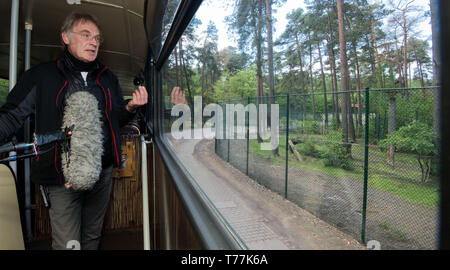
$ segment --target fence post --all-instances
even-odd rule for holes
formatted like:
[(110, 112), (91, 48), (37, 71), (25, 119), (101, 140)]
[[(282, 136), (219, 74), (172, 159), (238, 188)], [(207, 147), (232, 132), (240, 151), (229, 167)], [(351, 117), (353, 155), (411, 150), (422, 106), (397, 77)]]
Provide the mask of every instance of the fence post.
[(365, 139), (364, 162), (364, 178), (363, 197), (362, 216), (362, 220), (361, 239), (362, 243), (365, 243), (366, 223), (367, 196), (368, 176), (368, 155), (369, 147), (368, 148), (369, 141), (369, 88), (366, 88), (365, 91), (366, 96), (365, 103), (366, 107), (365, 114)]
[(247, 107), (248, 109), (246, 115), (247, 116), (246, 119), (247, 137), (247, 146), (246, 163), (246, 173), (247, 177), (249, 175), (248, 171), (249, 167), (249, 132), (250, 124), (249, 126), (250, 114), (250, 97), (248, 97), (247, 100)]
[(287, 94), (286, 101), (287, 101), (286, 116), (286, 142), (285, 151), (286, 151), (285, 155), (286, 159), (285, 164), (285, 197), (287, 200), (288, 184), (288, 163), (289, 143), (289, 120), (290, 114), (289, 109), (290, 105), (289, 94)]
[(226, 103), (224, 107), (225, 109), (224, 126), (224, 137), (226, 138), (227, 144), (227, 161), (229, 164), (230, 144), (230, 138), (228, 138), (228, 129), (231, 128), (227, 126), (227, 122), (230, 122), (228, 121), (227, 121), (229, 116), (226, 109), (227, 104)]
[[(214, 140), (215, 144), (215, 154), (218, 155), (217, 148), (217, 131), (218, 123), (215, 123), (215, 142)], [(217, 107), (221, 106), (219, 105), (221, 104), (217, 103)]]

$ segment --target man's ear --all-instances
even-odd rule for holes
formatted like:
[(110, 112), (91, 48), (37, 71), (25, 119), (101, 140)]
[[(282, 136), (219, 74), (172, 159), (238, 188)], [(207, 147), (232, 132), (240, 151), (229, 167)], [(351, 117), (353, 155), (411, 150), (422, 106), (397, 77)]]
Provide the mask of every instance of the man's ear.
[(68, 34), (65, 32), (64, 32), (60, 35), (62, 35), (62, 39), (65, 44), (68, 45), (70, 44), (70, 40)]

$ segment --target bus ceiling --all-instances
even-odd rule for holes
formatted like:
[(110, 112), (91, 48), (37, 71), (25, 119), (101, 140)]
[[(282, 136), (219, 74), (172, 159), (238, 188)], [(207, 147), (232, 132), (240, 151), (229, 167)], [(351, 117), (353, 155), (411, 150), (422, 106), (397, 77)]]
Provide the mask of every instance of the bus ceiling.
[(56, 59), (61, 53), (63, 48), (60, 36), (60, 28), (65, 17), (70, 13), (74, 11), (84, 12), (92, 14), (99, 19), (104, 40), (99, 50), (99, 59), (118, 75), (125, 96), (134, 88), (133, 79), (144, 70), (149, 46), (157, 53), (160, 48), (162, 23), (167, 1), (117, 0), (63, 0), (57, 1), (51, 0), (9, 0), (0, 2), (0, 78), (9, 79), (10, 61), (10, 46), (12, 6), (15, 1), (18, 5), (18, 25), (16, 70), (19, 77), (25, 70), (24, 58), (26, 45), (26, 29), (31, 29), (30, 58), (30, 66)]

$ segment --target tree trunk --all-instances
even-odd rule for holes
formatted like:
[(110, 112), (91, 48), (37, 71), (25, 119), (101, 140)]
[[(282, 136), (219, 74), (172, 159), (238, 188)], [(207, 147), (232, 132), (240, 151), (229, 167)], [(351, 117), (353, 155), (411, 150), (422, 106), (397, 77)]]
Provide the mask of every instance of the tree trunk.
[(401, 65), (400, 51), (398, 47), (398, 43), (396, 34), (396, 30), (395, 32), (395, 42), (396, 54), (396, 58), (398, 73), (398, 80), (400, 84), (400, 87), (406, 87), (404, 78)]
[(305, 90), (304, 76), (303, 71), (303, 65), (301, 49), (300, 43), (297, 35), (294, 37), (296, 38), (296, 42), (297, 48), (298, 58), (300, 69), (300, 77), (301, 85), (303, 93), (307, 92)]
[(205, 101), (204, 96), (205, 92), (207, 91), (206, 87), (208, 79), (207, 78), (207, 74), (206, 76), (205, 72), (207, 68), (206, 51), (207, 40), (208, 36), (206, 36), (203, 43), (203, 47), (201, 51), (201, 61), (202, 65), (201, 80), (201, 91), (202, 101)]
[(385, 48), (387, 52), (387, 59), (389, 66), (389, 77), (393, 79), (392, 80), (391, 82), (393, 86), (395, 84), (394, 67), (394, 62), (393, 58), (391, 54), (390, 44), (386, 44)]
[(261, 101), (261, 97), (263, 96), (263, 89), (262, 66), (262, 51), (261, 47), (262, 39), (262, 7), (263, 3), (262, 0), (259, 0), (258, 5), (258, 9), (257, 24), (256, 21), (254, 26), (255, 30), (255, 41), (257, 48), (257, 57), (256, 61), (257, 67), (257, 137), (258, 143), (262, 143), (263, 141), (260, 135), (259, 128), (259, 105)]
[(341, 124), (339, 110), (339, 100), (338, 91), (337, 78), (335, 62), (334, 52), (333, 48), (329, 50), (330, 61), (331, 79), (333, 93), (332, 91), (333, 109), (333, 111), (336, 122), (336, 130), (340, 128)]
[(257, 66), (257, 72), (258, 96), (263, 96), (263, 88), (262, 67), (262, 50), (261, 46), (262, 42), (262, 22), (261, 24), (262, 18), (262, 0), (259, 1), (258, 10), (258, 21), (256, 29), (256, 34), (257, 54), (257, 62), (256, 60)]
[(211, 75), (209, 87), (210, 93), (214, 93), (215, 76), (215, 73), (213, 69), (211, 72)]
[[(331, 81), (332, 101), (332, 107), (333, 119), (335, 119), (337, 121), (337, 116), (338, 116), (337, 112), (336, 95), (336, 91), (334, 81), (334, 70), (331, 59), (331, 53), (329, 49), (328, 55), (330, 59), (329, 61), (330, 65)], [(336, 125), (337, 123), (336, 121)]]
[(344, 0), (337, 0), (337, 6), (339, 26), (340, 55), (341, 61), (341, 91), (344, 91), (343, 95), (344, 99), (342, 105), (342, 136), (345, 149), (347, 153), (351, 154), (351, 146), (348, 142), (349, 124), (349, 108), (348, 106), (350, 102), (349, 93), (345, 91), (349, 90), (348, 84), (349, 80), (348, 67), (346, 48), (345, 28), (344, 23)]
[(425, 87), (424, 78), (423, 73), (422, 64), (419, 60), (418, 64), (418, 68), (420, 81), (421, 87)]
[[(407, 55), (407, 37), (408, 37), (406, 21), (406, 12), (404, 9), (403, 14), (403, 36), (404, 34), (403, 55), (404, 73), (405, 87), (408, 88), (408, 77), (407, 66), (408, 62)], [(408, 91), (407, 92), (408, 94)]]
[(336, 64), (334, 51), (333, 44), (333, 31), (331, 25), (331, 20), (330, 15), (327, 11), (328, 25), (330, 36), (330, 45), (329, 52), (330, 60), (330, 64), (332, 72), (332, 80), (334, 93), (333, 94), (333, 101), (335, 105), (335, 109), (334, 111), (336, 122), (336, 127), (337, 131), (340, 128), (341, 124), (339, 110), (339, 97), (337, 93), (338, 91), (337, 77)]
[[(352, 93), (351, 95), (348, 91), (346, 94), (348, 95), (347, 101), (348, 123), (349, 135), (351, 138), (350, 142), (356, 142), (356, 137), (354, 125), (353, 116), (353, 108), (352, 103), (353, 105), (352, 97)], [(350, 77), (349, 72), (348, 70), (347, 85), (349, 91), (351, 88)], [(348, 69), (348, 64), (347, 67)]]
[(181, 72), (179, 72), (180, 66), (178, 60), (178, 52), (177, 54), (178, 48), (178, 44), (174, 49), (175, 63), (176, 79), (176, 85), (180, 86), (181, 87), (180, 81), (180, 77), (179, 73)]
[(201, 79), (202, 77), (201, 82), (201, 94), (202, 98), (204, 97), (205, 89), (205, 68), (206, 64), (205, 61), (203, 61), (202, 66)]
[[(267, 29), (268, 51), (268, 67), (269, 75), (268, 73), (269, 79), (269, 90), (271, 98), (271, 104), (275, 104), (275, 91), (274, 78), (273, 51), (272, 28), (272, 0), (265, 0), (266, 12)], [(272, 155), (278, 156), (279, 155), (278, 151), (278, 147), (275, 148), (277, 149), (272, 149)], [(273, 123), (271, 123), (271, 128), (273, 128)], [(286, 120), (289, 121), (289, 119)]]
[(379, 58), (377, 43), (375, 29), (375, 21), (372, 20), (371, 27), (372, 47), (373, 45), (375, 56), (376, 66), (376, 70), (377, 78), (379, 82), (380, 86), (380, 88), (383, 88), (384, 87), (382, 75), (381, 65), (380, 56)]
[(313, 65), (312, 58), (312, 49), (311, 38), (310, 41), (309, 47), (310, 59), (310, 63), (309, 67), (310, 75), (310, 82), (311, 96), (312, 110), (313, 118), (315, 121), (315, 108), (314, 91), (313, 81), (312, 66)]
[(186, 66), (184, 62), (184, 59), (182, 51), (182, 40), (181, 38), (179, 42), (180, 56), (180, 65), (183, 69), (185, 75), (187, 90), (188, 88), (188, 101), (191, 108), (191, 113), (193, 118), (193, 114), (194, 110), (193, 111), (194, 105), (193, 98), (191, 90), (189, 80), (190, 82), (189, 76), (187, 71)]
[(413, 41), (412, 44), (411, 43), (413, 49), (415, 61), (416, 61), (417, 65), (418, 72), (420, 84), (421, 84), (421, 87), (424, 87), (424, 83), (422, 69), (422, 64), (418, 58), (417, 53), (417, 47), (415, 41)]
[(356, 47), (356, 43), (354, 41), (352, 42), (355, 60), (356, 83), (357, 97), (358, 110), (357, 125), (363, 126), (362, 125), (362, 119), (361, 100), (361, 91), (360, 93), (361, 87), (360, 69), (359, 66), (359, 60)]
[(272, 104), (274, 104), (275, 93), (274, 78), (274, 73), (273, 54), (273, 50), (272, 29), (272, 5), (271, 0), (265, 0), (266, 11), (267, 31), (268, 56), (268, 69), (269, 75), (268, 73), (269, 81), (269, 88), (270, 94), (273, 98), (272, 100)]
[[(370, 77), (369, 80), (369, 84), (371, 87), (375, 85), (376, 88), (377, 86), (377, 82), (376, 65), (376, 61), (373, 55), (369, 55), (369, 59), (371, 71), (372, 72)], [(365, 37), (366, 44), (367, 48), (372, 48), (371, 41), (371, 40), (368, 34), (366, 34)]]
[(328, 111), (327, 94), (326, 83), (324, 71), (323, 67), (323, 63), (321, 53), (320, 45), (320, 41), (318, 41), (318, 49), (320, 64), (322, 80), (324, 95), (324, 107), (325, 121), (325, 125), (328, 126)]
[[(302, 52), (302, 48), (297, 35), (295, 36), (296, 40), (297, 50), (298, 58), (300, 69), (300, 77), (301, 93), (306, 93), (305, 86), (305, 82), (303, 70)], [(302, 120), (304, 119), (305, 113), (305, 103), (303, 99), (302, 99), (300, 103), (301, 103)]]
[[(391, 93), (390, 96), (389, 100), (388, 113), (388, 134), (389, 134), (393, 133), (396, 129), (396, 100), (395, 93)], [(387, 159), (387, 163), (391, 166), (393, 167), (395, 166), (394, 157), (395, 151), (395, 147), (391, 145), (388, 149)]]
[(409, 61), (408, 66), (409, 81), (408, 85), (411, 87), (412, 87), (412, 83), (413, 75), (411, 69), (411, 64)]

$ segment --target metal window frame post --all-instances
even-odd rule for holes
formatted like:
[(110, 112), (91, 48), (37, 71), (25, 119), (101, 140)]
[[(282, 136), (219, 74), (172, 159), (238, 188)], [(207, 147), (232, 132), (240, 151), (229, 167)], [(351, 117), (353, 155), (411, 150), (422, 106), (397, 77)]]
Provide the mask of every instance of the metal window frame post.
[(153, 141), (147, 141), (143, 135), (140, 139), (141, 141), (141, 166), (142, 186), (143, 220), (143, 236), (144, 250), (151, 250), (151, 242), (150, 225), (149, 218), (150, 220), (149, 205), (148, 181), (147, 158), (147, 144)]
[[(31, 211), (32, 207), (31, 202), (31, 190), (30, 171), (31, 165), (30, 159), (24, 159), (24, 170), (25, 192), (25, 211), (26, 233), (27, 233), (26, 237), (28, 241), (31, 241), (33, 237), (31, 225)], [(25, 41), (25, 72), (30, 68), (31, 44), (31, 40), (32, 24), (25, 21), (25, 36), (26, 34)], [(24, 129), (24, 137), (26, 142), (29, 142), (31, 139), (30, 121), (30, 117), (28, 117), (25, 122)]]
[[(9, 91), (11, 91), (15, 85), (17, 80), (17, 58), (18, 36), (19, 10), (19, 0), (11, 0), (11, 13), (10, 36), (10, 43), (9, 66)], [(9, 163), (10, 166), (16, 178), (17, 178), (17, 163), (18, 162), (14, 161)], [(15, 155), (15, 152), (10, 152), (10, 155)]]

